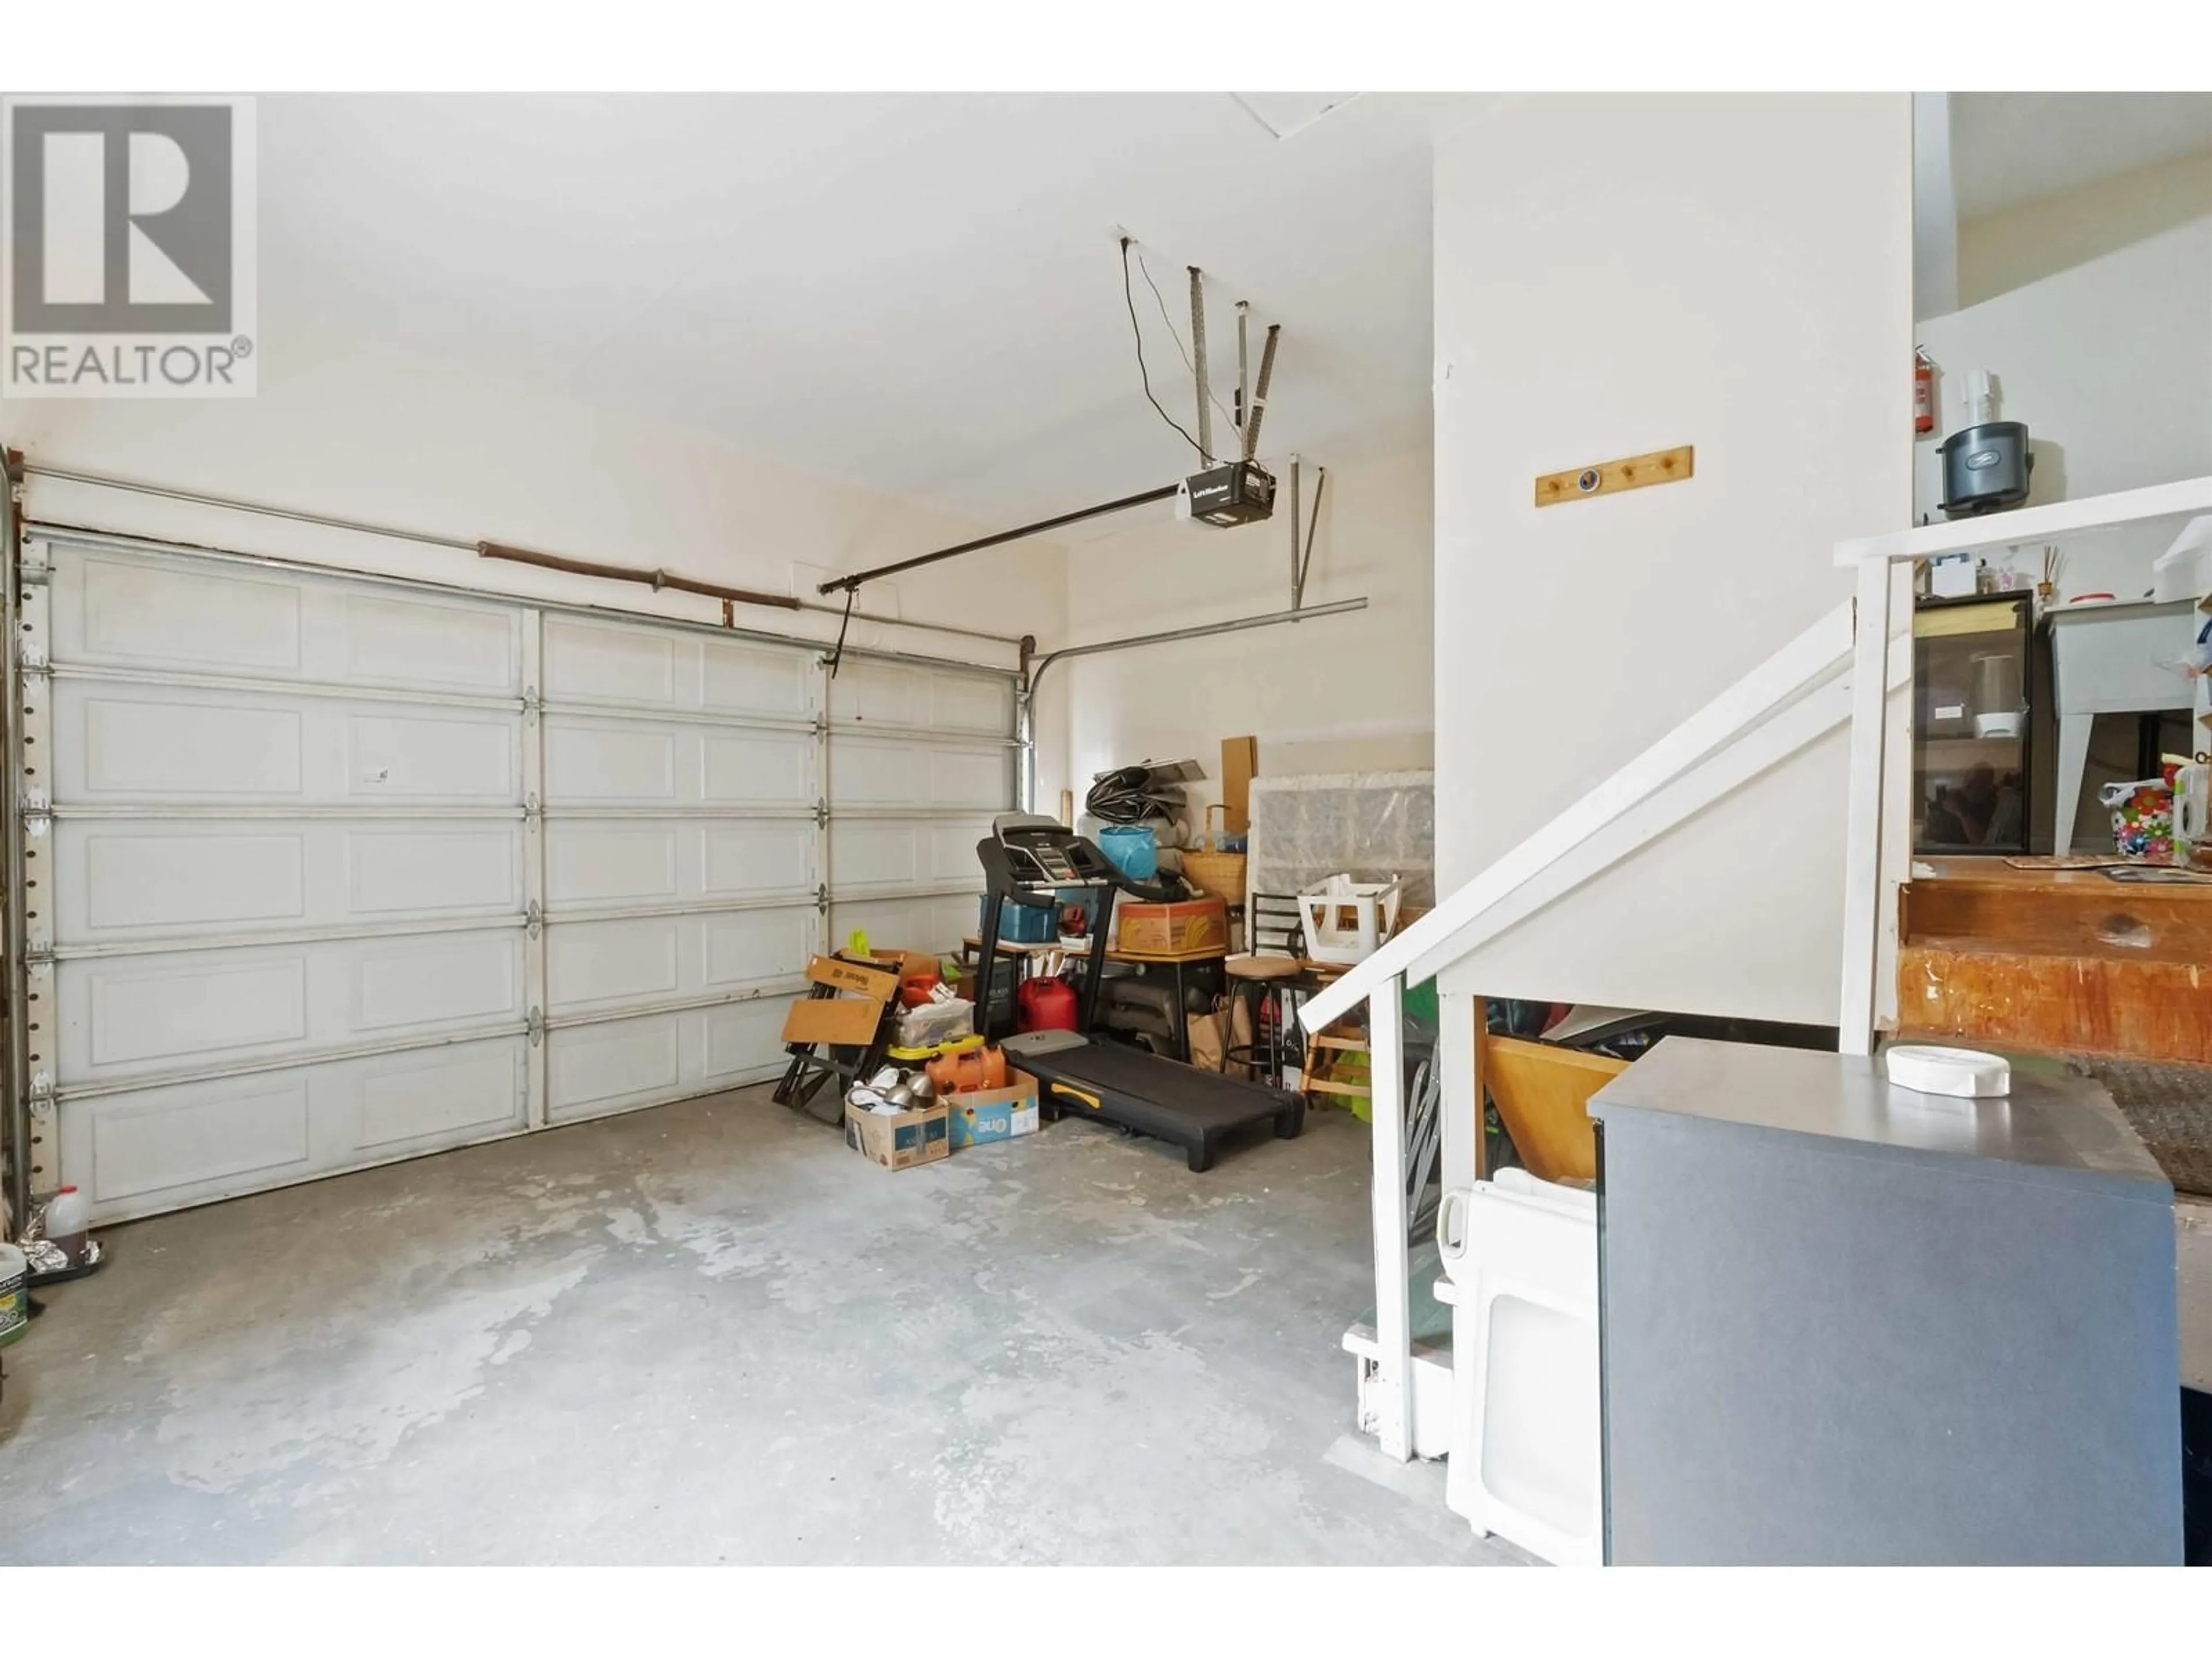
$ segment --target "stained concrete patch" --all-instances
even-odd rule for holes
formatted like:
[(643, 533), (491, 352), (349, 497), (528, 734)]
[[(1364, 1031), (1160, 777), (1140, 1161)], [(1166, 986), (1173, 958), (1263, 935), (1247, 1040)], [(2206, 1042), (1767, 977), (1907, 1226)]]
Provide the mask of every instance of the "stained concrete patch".
[(1073, 1123), (893, 1175), (752, 1091), (599, 1121), (111, 1230), (109, 1269), (55, 1294), (28, 1341), (11, 1352), (0, 1425), (0, 1561), (702, 1561), (1480, 1562), (1508, 1556), (1478, 1541), (1433, 1493), (1346, 1467), (1353, 1376), (1336, 1339), (1368, 1298), (1364, 1132), (1338, 1114), (1317, 1113), (1301, 1140), (1259, 1143), (1196, 1176), (1173, 1153)]

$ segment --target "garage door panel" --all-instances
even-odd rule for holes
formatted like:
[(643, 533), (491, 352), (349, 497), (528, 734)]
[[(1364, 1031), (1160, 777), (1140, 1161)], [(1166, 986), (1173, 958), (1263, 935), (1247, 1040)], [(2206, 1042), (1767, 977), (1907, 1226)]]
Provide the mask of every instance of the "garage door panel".
[(558, 1014), (641, 1001), (676, 1000), (682, 993), (684, 947), (691, 918), (672, 915), (611, 921), (556, 922), (547, 930), (548, 1011)]
[(295, 929), (377, 926), (516, 915), (523, 911), (521, 823), (445, 823), (418, 828), (384, 823), (63, 820), (53, 831), (56, 942), (64, 947), (175, 938), (208, 939)]
[(522, 932), (515, 929), (65, 959), (56, 967), (59, 1007), (58, 1076), (64, 1086), (106, 1084), (126, 1079), (240, 1065), (488, 1025), (520, 1024), (524, 1018)]
[(225, 1085), (202, 1085), (63, 1105), (64, 1167), (93, 1206), (94, 1217), (155, 1197), (179, 1202), (179, 1191), (197, 1195), (229, 1182), (261, 1187), (278, 1176), (302, 1177), (313, 1170), (309, 1079), (292, 1074), (240, 1079)]
[(547, 826), (546, 885), (550, 908), (590, 902), (643, 904), (676, 900), (682, 895), (678, 875), (679, 845), (688, 827), (678, 823), (640, 823), (568, 820), (550, 822)]
[(811, 897), (817, 881), (815, 826), (810, 822), (771, 820), (637, 820), (571, 818), (551, 819), (547, 825), (547, 903), (556, 918), (589, 910), (686, 902), (736, 902)]
[(546, 932), (548, 1012), (554, 1016), (602, 1012), (629, 1006), (686, 1000), (799, 977), (816, 946), (819, 920), (810, 906), (601, 920), (556, 921)]
[(526, 1013), (521, 941), (511, 929), (495, 933), (445, 934), (368, 942), (356, 948), (352, 970), (353, 1004), (347, 1036), (374, 1036), (428, 1031), (455, 1024), (498, 1024), (522, 1018)]
[(769, 720), (811, 720), (818, 709), (820, 674), (815, 651), (556, 617), (544, 623), (545, 696), (555, 702), (606, 702), (687, 713), (717, 714)]
[(680, 1013), (671, 1012), (555, 1030), (548, 1034), (548, 1116), (554, 1123), (678, 1097), (682, 1091)]
[(811, 808), (817, 798), (816, 740), (811, 733), (720, 727), (702, 723), (557, 714), (547, 717), (546, 786), (549, 805), (579, 807), (723, 806), (734, 809)]
[(335, 654), (346, 683), (486, 695), (516, 693), (520, 684), (521, 617), (513, 608), (490, 609), (354, 592), (339, 596), (336, 607), (318, 607), (315, 617), (319, 622), (334, 608), (340, 644), (336, 653), (318, 653), (314, 659), (324, 662)]
[(819, 881), (814, 825), (803, 823), (758, 822), (702, 825), (698, 830), (702, 866), (701, 896), (710, 900), (782, 894), (811, 895)]
[(840, 733), (831, 744), (830, 777), (832, 808), (897, 806), (971, 807), (993, 811), (1004, 809), (1011, 794), (1011, 751), (1002, 745), (951, 745), (851, 738)]
[(1012, 731), (1014, 712), (1012, 684), (1009, 679), (911, 665), (862, 662), (844, 666), (830, 688), (831, 723), (840, 727), (878, 725), (1003, 737)]
[(811, 735), (758, 731), (726, 732), (705, 727), (699, 736), (699, 798), (705, 804), (734, 806), (811, 805), (819, 795), (815, 740)]
[(58, 661), (84, 665), (482, 695), (516, 694), (520, 682), (521, 614), (515, 607), (364, 590), (339, 580), (255, 571), (117, 551), (68, 550), (57, 564), (52, 585), (55, 655)]
[(519, 799), (520, 756), (519, 722), (501, 717), (382, 714), (353, 715), (346, 729), (352, 768), (346, 781), (349, 798), (362, 802), (409, 801), (499, 802)]
[(481, 805), (510, 801), (520, 806), (520, 716), (519, 711), (411, 710), (398, 705), (298, 698), (291, 694), (62, 680), (55, 687), (52, 704), (57, 799), (82, 805), (208, 803)]
[(988, 817), (965, 820), (902, 822), (896, 820), (852, 819), (831, 823), (831, 866), (839, 895), (864, 896), (870, 890), (919, 886), (967, 885), (981, 889), (982, 878), (975, 846), (991, 832)]
[[(337, 842), (337, 865), (344, 873), (343, 916), (360, 921), (451, 918), (477, 914), (520, 912), (524, 907), (522, 865), (525, 830), (520, 823), (439, 824), (411, 829), (375, 825), (349, 826), (309, 838), (311, 851), (319, 853), (325, 839)], [(311, 867), (320, 876), (323, 864), (318, 857)]]
[(706, 711), (746, 714), (763, 714), (795, 719), (812, 719), (820, 710), (822, 678), (817, 652), (787, 650), (742, 642), (700, 640), (702, 680), (701, 705)]
[(62, 1102), (58, 1125), (63, 1173), (88, 1194), (95, 1222), (112, 1222), (520, 1130), (526, 1124), (526, 1042), (520, 1036), (447, 1045), (422, 1051), (318, 1063), (277, 1073), (167, 1085)]
[(811, 908), (783, 909), (749, 910), (708, 914), (694, 918), (700, 930), (702, 947), (702, 991), (708, 993), (738, 990), (800, 975), (813, 952), (817, 933), (817, 918)]
[(545, 738), (545, 778), (549, 805), (664, 805), (678, 804), (677, 735), (669, 729), (567, 716), (548, 716)]
[(295, 800), (303, 797), (305, 726), (300, 710), (258, 703), (218, 705), (208, 696), (177, 702), (175, 693), (132, 688), (94, 690), (73, 682), (58, 687), (54, 704), (58, 784), (63, 799), (92, 802), (158, 798), (216, 799), (229, 796)]
[(544, 635), (545, 694), (549, 699), (674, 704), (676, 696), (676, 639), (670, 634), (553, 617), (546, 620)]
[(61, 899), (56, 913), (57, 937), (64, 945), (210, 927), (240, 931), (307, 921), (307, 832), (300, 827), (118, 824), (75, 822), (60, 825), (55, 837)]
[(552, 1123), (574, 1121), (769, 1079), (780, 1074), (787, 1060), (779, 1036), (792, 998), (776, 996), (708, 1007), (681, 1010), (553, 1030), (548, 1036), (548, 1115)]
[(64, 659), (214, 672), (297, 673), (302, 662), (302, 593), (301, 583), (207, 567), (184, 567), (103, 553), (66, 562), (54, 577), (52, 603), (58, 651)]

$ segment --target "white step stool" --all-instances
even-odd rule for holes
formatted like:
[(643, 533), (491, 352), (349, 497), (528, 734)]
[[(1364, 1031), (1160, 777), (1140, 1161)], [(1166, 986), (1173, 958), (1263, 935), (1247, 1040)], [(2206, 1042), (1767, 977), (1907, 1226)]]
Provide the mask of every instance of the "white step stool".
[(1559, 1565), (1599, 1565), (1603, 1560), (1602, 1477), (1598, 1334), (1596, 1207), (1593, 1193), (1541, 1182), (1521, 1170), (1507, 1170), (1495, 1179), (1445, 1194), (1436, 1226), (1445, 1275), (1437, 1284), (1437, 1296), (1452, 1305), (1454, 1401), (1446, 1502), (1481, 1534), (1495, 1534)]

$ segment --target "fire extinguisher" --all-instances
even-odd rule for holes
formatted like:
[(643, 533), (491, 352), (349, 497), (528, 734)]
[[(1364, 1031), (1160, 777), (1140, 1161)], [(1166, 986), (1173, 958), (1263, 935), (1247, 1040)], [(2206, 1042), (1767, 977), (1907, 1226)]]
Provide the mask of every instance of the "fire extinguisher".
[(1923, 434), (1933, 433), (1936, 426), (1934, 387), (1934, 365), (1923, 348), (1915, 347), (1913, 416), (1915, 434)]

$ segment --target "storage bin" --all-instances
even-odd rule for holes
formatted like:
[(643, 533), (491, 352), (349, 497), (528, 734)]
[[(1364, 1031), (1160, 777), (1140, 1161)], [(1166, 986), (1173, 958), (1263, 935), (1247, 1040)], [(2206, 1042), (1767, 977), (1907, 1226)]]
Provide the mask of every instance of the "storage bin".
[(894, 1045), (902, 1048), (921, 1048), (973, 1034), (973, 1002), (955, 997), (945, 1001), (926, 1004), (904, 1011), (898, 1018)]
[[(1000, 908), (1000, 942), (1006, 944), (1044, 944), (1053, 942), (1058, 936), (1059, 907), (1034, 908), (1005, 901)], [(979, 895), (978, 930), (979, 936), (988, 915), (989, 895)]]

